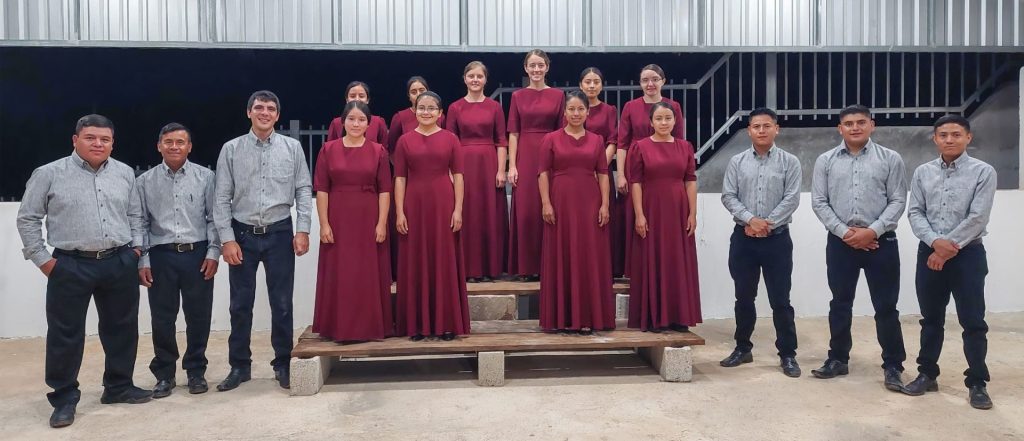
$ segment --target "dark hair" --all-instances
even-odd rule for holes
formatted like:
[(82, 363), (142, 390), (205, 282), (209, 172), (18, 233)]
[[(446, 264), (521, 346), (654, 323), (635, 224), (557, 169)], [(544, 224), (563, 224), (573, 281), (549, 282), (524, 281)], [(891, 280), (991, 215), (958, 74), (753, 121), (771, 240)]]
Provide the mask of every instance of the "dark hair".
[(350, 91), (355, 87), (362, 87), (369, 97), (370, 90), (367, 84), (361, 81), (352, 81), (346, 86), (345, 93), (346, 100)]
[(267, 102), (273, 102), (277, 107), (279, 112), (281, 107), (280, 101), (277, 95), (271, 91), (267, 90), (259, 90), (251, 94), (248, 100), (247, 106), (247, 110), (251, 110), (257, 100)]
[(529, 51), (524, 58), (524, 66), (528, 65), (528, 59), (532, 56), (537, 56), (543, 59), (546, 64), (550, 64), (550, 59), (547, 53), (540, 49), (534, 49)]
[(764, 115), (769, 116), (776, 124), (778, 121), (778, 117), (777, 113), (773, 110), (769, 108), (765, 107), (760, 107), (752, 110), (749, 114), (748, 119), (748, 124), (754, 117)]
[(191, 142), (192, 135), (190, 130), (182, 124), (176, 122), (172, 122), (162, 127), (159, 133), (158, 138), (158, 142), (162, 140), (163, 136), (169, 133), (180, 131), (186, 131), (188, 141)]
[(598, 68), (594, 67), (586, 67), (581, 73), (579, 77), (581, 83), (587, 75), (591, 73), (596, 74), (600, 78), (603, 83), (604, 79), (604, 75)]
[(659, 75), (664, 80), (666, 76), (663, 70), (659, 65), (655, 64), (648, 64), (641, 69), (641, 73), (648, 70), (653, 71)]
[(964, 128), (967, 133), (971, 133), (971, 129), (969, 121), (961, 115), (953, 114), (948, 114), (943, 116), (936, 120), (933, 126), (933, 132), (937, 130), (940, 126), (951, 123), (959, 125)]
[(659, 101), (661, 102), (654, 103), (651, 108), (649, 112), (649, 119), (653, 121), (653, 116), (656, 110), (663, 108), (667, 109), (671, 111), (675, 118), (675, 111), (669, 103), (665, 101)]
[(365, 114), (367, 120), (371, 120), (372, 116), (369, 105), (361, 101), (357, 100), (354, 100), (347, 103), (343, 109), (341, 116), (342, 121), (344, 121), (352, 110), (358, 110)]
[(412, 76), (407, 80), (407, 84), (406, 89), (407, 94), (412, 85), (417, 82), (421, 83), (425, 89), (429, 90), (430, 88), (428, 83), (425, 78), (421, 76), (415, 75), (417, 76)]
[(858, 104), (854, 104), (844, 108), (840, 111), (838, 116), (841, 121), (845, 116), (861, 114), (866, 115), (869, 119), (873, 119), (869, 108), (865, 106)]
[(573, 90), (565, 93), (564, 100), (565, 104), (568, 105), (569, 101), (573, 99), (577, 99), (581, 101), (589, 111), (590, 104), (588, 99), (582, 91), (578, 90)]
[[(482, 68), (485, 77), (489, 76), (488, 70), (484, 63), (480, 61), (472, 61), (468, 63), (464, 69), (463, 75), (465, 76), (470, 71), (477, 68)], [(425, 85), (426, 87), (426, 83), (422, 83)], [(408, 85), (411, 86), (411, 84)]]
[(75, 128), (75, 134), (78, 135), (82, 129), (88, 127), (107, 128), (111, 130), (112, 136), (114, 132), (114, 126), (111, 120), (102, 115), (96, 114), (89, 114), (78, 119)]
[(429, 90), (420, 94), (416, 97), (415, 104), (416, 105), (425, 97), (430, 97), (436, 100), (440, 110), (442, 107), (443, 103), (439, 95), (432, 91)]

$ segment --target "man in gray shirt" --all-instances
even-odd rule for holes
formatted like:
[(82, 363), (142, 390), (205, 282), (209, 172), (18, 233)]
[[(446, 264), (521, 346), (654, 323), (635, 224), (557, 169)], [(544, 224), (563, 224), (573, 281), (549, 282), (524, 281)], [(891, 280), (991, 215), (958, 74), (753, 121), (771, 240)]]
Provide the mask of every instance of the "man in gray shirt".
[(798, 207), (800, 195), (801, 165), (795, 156), (777, 147), (775, 141), (779, 128), (776, 114), (772, 109), (761, 108), (751, 111), (748, 121), (748, 131), (753, 147), (732, 157), (725, 172), (721, 200), (733, 216), (736, 224), (731, 238), (728, 264), (735, 286), (736, 344), (735, 351), (719, 363), (724, 367), (732, 367), (753, 361), (751, 337), (756, 320), (755, 300), (762, 271), (763, 272), (776, 333), (776, 346), (783, 374), (792, 377), (800, 377), (801, 371), (796, 359), (797, 337), (794, 320), (794, 311), (790, 303), (793, 246), (789, 231), (792, 214)]
[[(311, 221), (311, 178), (301, 146), (297, 140), (276, 133), (273, 128), (280, 115), (280, 101), (273, 92), (262, 90), (253, 93), (248, 100), (247, 113), (252, 125), (250, 132), (224, 144), (217, 164), (214, 217), (224, 259), (229, 264), (231, 332), (229, 338), (229, 362), (232, 370), (218, 386), (218, 391), (227, 391), (250, 379), (251, 354), (250, 343), (257, 268), (260, 262), (264, 263), (272, 323), (271, 338), (275, 356), (271, 363), (280, 386), (290, 388), (289, 357), (293, 346), (293, 303), (295, 257), (305, 254), (309, 248), (309, 233)], [(293, 233), (291, 210), (294, 203), (297, 216)]]
[[(46, 396), (54, 409), (49, 422), (52, 427), (66, 427), (74, 422), (76, 407), (81, 395), (77, 379), (84, 351), (85, 323), (90, 300), (94, 300), (99, 321), (99, 336), (106, 358), (101, 403), (143, 403), (150, 400), (152, 393), (134, 386), (132, 380), (137, 350), (139, 290), (137, 268), (140, 250), (131, 248), (133, 237), (141, 236), (140, 210), (133, 197), (135, 177), (130, 167), (110, 157), (113, 148), (114, 130), (112, 122), (104, 116), (92, 114), (78, 119), (72, 141), (74, 149), (71, 155), (37, 168), (30, 177), (17, 216), (17, 225), (24, 247), (24, 258), (30, 260), (48, 277), (46, 295), (47, 340), (46, 345), (45, 382), (54, 390)], [(45, 218), (47, 235), (44, 241), (42, 225)], [(46, 249), (46, 242), (55, 248), (52, 255)]]
[(179, 305), (185, 316), (187, 344), (181, 366), (187, 373), (189, 393), (204, 393), (209, 389), (204, 376), (208, 362), (205, 353), (210, 331), (213, 295), (213, 278), (217, 271), (220, 247), (213, 221), (214, 191), (214, 172), (187, 159), (192, 147), (191, 132), (182, 124), (170, 123), (162, 128), (158, 137), (157, 149), (164, 161), (137, 178), (136, 192), (142, 208), (143, 235), (134, 242), (144, 244), (145, 252), (140, 262), (139, 281), (148, 288), (151, 315), (154, 353), (150, 368), (157, 381), (153, 391), (155, 399), (169, 396), (175, 386), (176, 363), (179, 355), (175, 334)]
[(960, 115), (946, 115), (935, 121), (933, 138), (941, 157), (917, 167), (912, 179), (909, 208), (909, 219), (914, 233), (921, 241), (918, 248), (916, 276), (916, 288), (921, 311), (921, 350), (918, 358), (919, 376), (904, 388), (904, 393), (915, 396), (938, 390), (936, 379), (940, 373), (938, 363), (943, 343), (945, 315), (951, 294), (955, 301), (958, 320), (963, 329), (962, 340), (968, 368), (964, 373), (971, 407), (989, 410), (993, 405), (985, 387), (990, 378), (986, 364), (988, 327), (985, 318), (984, 284), (988, 269), (986, 253), (983, 243), (996, 189), (996, 172), (992, 166), (967, 154), (966, 149), (972, 138), (969, 121)]
[(870, 138), (875, 126), (868, 107), (853, 104), (840, 112), (838, 129), (844, 140), (840, 145), (820, 155), (815, 164), (812, 186), (812, 209), (828, 231), (826, 252), (827, 278), (833, 297), (830, 303), (829, 320), (831, 335), (828, 357), (821, 369), (811, 370), (816, 378), (829, 378), (848, 374), (849, 353), (852, 346), (851, 325), (853, 303), (860, 272), (864, 269), (875, 314), (876, 332), (882, 351), (885, 388), (895, 391), (901, 390), (903, 365), (906, 356), (897, 307), (899, 293), (900, 263), (895, 229), (906, 205), (905, 164), (898, 153), (873, 142)]

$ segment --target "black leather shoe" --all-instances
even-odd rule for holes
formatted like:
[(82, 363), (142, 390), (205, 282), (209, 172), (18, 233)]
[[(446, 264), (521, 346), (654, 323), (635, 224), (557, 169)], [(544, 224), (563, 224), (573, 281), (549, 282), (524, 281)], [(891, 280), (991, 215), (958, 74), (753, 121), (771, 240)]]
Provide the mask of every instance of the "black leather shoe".
[(278, 382), (281, 388), (286, 389), (290, 389), (290, 367), (282, 367), (275, 369), (275, 378)]
[(153, 398), (153, 391), (146, 390), (133, 386), (124, 391), (116, 395), (109, 394), (106, 390), (101, 396), (100, 401), (103, 404), (114, 404), (118, 403), (135, 404), (140, 404), (148, 402)]
[(76, 408), (76, 404), (66, 404), (55, 408), (49, 420), (50, 427), (55, 428), (60, 428), (69, 426), (74, 423)]
[(892, 367), (884, 369), (884, 384), (886, 389), (899, 392), (905, 388), (901, 377), (902, 372), (899, 369)]
[(421, 334), (416, 334), (412, 336), (410, 336), (410, 340), (416, 342), (423, 341), (425, 338), (425, 336)]
[(669, 328), (674, 331), (679, 332), (687, 332), (689, 331), (688, 326), (683, 325), (673, 323), (675, 324), (670, 324)]
[(919, 374), (917, 378), (904, 386), (901, 390), (904, 394), (912, 396), (918, 396), (922, 395), (926, 392), (934, 392), (938, 391), (937, 381), (924, 374)]
[(795, 357), (782, 357), (780, 363), (781, 369), (786, 376), (793, 378), (797, 378), (802, 375), (802, 371)]
[(471, 278), (467, 278), (466, 282), (469, 283), (479, 283), (480, 281), (479, 279), (474, 277), (469, 277)]
[(188, 378), (188, 390), (190, 394), (200, 394), (204, 393), (208, 391), (208, 384), (206, 380), (203, 376), (193, 376)]
[(848, 364), (832, 359), (827, 359), (821, 368), (812, 371), (812, 375), (817, 378), (824, 379), (828, 379), (843, 375), (847, 375), (849, 372)]
[(517, 275), (515, 279), (516, 282), (528, 282), (530, 281), (530, 277), (527, 275)]
[(171, 395), (172, 391), (176, 386), (175, 380), (171, 379), (172, 380), (159, 380), (156, 384), (153, 389), (153, 398), (156, 399), (163, 398)]
[(744, 351), (736, 349), (726, 358), (720, 361), (720, 366), (725, 367), (735, 367), (741, 364), (750, 363), (754, 360), (750, 351)]
[(446, 341), (450, 341), (454, 340), (456, 336), (453, 332), (444, 332), (440, 337), (441, 340)]
[(969, 388), (969, 398), (971, 406), (976, 409), (987, 410), (992, 408), (993, 404), (990, 397), (987, 392), (986, 386), (982, 385), (976, 385)]
[(483, 277), (479, 278), (479, 281), (483, 283), (491, 283), (495, 281), (491, 278), (487, 276), (481, 276)]
[(241, 383), (249, 381), (251, 378), (251, 373), (250, 369), (232, 368), (226, 378), (217, 386), (217, 390), (221, 392), (228, 391), (237, 388)]

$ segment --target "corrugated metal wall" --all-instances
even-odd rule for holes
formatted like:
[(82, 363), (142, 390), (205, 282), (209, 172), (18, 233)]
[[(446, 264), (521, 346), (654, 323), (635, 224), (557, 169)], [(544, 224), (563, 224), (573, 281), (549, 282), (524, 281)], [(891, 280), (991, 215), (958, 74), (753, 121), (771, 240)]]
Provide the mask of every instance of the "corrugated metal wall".
[(659, 51), (674, 50), (819, 51), (842, 50), (908, 51), (949, 50), (1009, 51), (1024, 48), (1024, 0), (283, 0), (0, 0), (0, 44), (16, 45), (241, 46), (293, 48), (312, 47), (335, 49), (384, 48), (414, 50), (447, 50), (518, 51), (536, 46), (566, 51)]

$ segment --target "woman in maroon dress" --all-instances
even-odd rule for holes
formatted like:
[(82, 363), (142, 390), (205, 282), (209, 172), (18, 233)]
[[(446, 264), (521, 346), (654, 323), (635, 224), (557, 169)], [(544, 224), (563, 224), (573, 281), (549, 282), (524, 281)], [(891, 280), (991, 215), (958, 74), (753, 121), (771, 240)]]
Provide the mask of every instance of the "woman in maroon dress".
[[(606, 146), (606, 156), (610, 169), (609, 176), (616, 165), (614, 161), (617, 141), (617, 108), (602, 101), (600, 96), (602, 92), (604, 79), (601, 71), (595, 67), (588, 67), (582, 71), (580, 78), (580, 89), (587, 97), (589, 104), (589, 110), (586, 123), (586, 130), (602, 137)], [(625, 212), (624, 197), (614, 197), (618, 192), (613, 192), (610, 196), (610, 212), (611, 218), (608, 229), (611, 248), (612, 276), (624, 275), (624, 253), (626, 233), (625, 229)]]
[[(412, 131), (417, 128), (419, 124), (417, 116), (414, 110), (417, 97), (424, 92), (429, 91), (429, 86), (426, 80), (420, 76), (412, 76), (407, 81), (407, 96), (410, 102), (410, 107), (404, 109), (397, 112), (392, 116), (387, 138), (387, 146), (389, 151), (393, 153), (398, 141), (404, 134)], [(437, 123), (439, 127), (445, 128), (445, 115), (442, 113)]]
[[(368, 139), (382, 145), (386, 143), (388, 134), (386, 122), (379, 116), (373, 115), (370, 119), (364, 136)], [(346, 104), (353, 101), (361, 101), (369, 106), (368, 86), (364, 83), (360, 81), (353, 81), (346, 87)], [(332, 119), (328, 129), (327, 141), (332, 141), (341, 138), (344, 134), (343, 116)]]
[[(629, 193), (627, 167), (625, 166), (627, 151), (636, 142), (654, 133), (650, 123), (650, 113), (654, 104), (661, 102), (667, 103), (673, 111), (676, 121), (672, 134), (675, 138), (684, 139), (684, 121), (680, 105), (669, 98), (663, 97), (661, 92), (666, 78), (664, 71), (657, 64), (650, 64), (641, 69), (640, 82), (644, 95), (628, 102), (623, 107), (618, 128), (618, 139), (616, 160), (617, 164), (617, 170), (615, 180), (617, 192), (625, 196), (624, 206), (631, 208), (632, 204)], [(627, 209), (625, 215), (625, 224), (624, 231), (630, 232), (634, 229), (633, 210)], [(629, 269), (632, 241), (626, 239), (624, 259), (627, 263), (625, 268), (626, 276), (630, 276)]]
[(396, 322), (398, 332), (418, 341), (427, 336), (439, 336), (444, 340), (453, 340), (455, 336), (469, 333), (469, 316), (463, 256), (459, 232), (462, 226), (463, 182), (462, 148), (456, 135), (437, 126), (437, 120), (442, 111), (440, 97), (430, 91), (420, 94), (415, 105), (419, 126), (398, 139), (395, 154), (395, 191), (400, 250)]
[(519, 281), (538, 280), (540, 269), (541, 247), (543, 225), (538, 187), (539, 164), (541, 141), (546, 134), (560, 129), (563, 116), (564, 94), (560, 89), (547, 86), (545, 80), (549, 67), (549, 58), (543, 50), (535, 49), (528, 53), (524, 61), (524, 68), (530, 79), (530, 85), (512, 93), (508, 122), (509, 142), (509, 166), (508, 179), (513, 187), (510, 222), (508, 272), (519, 276)]
[(654, 135), (637, 141), (628, 154), (628, 167), (635, 221), (635, 233), (632, 237), (631, 276), (628, 326), (658, 333), (667, 328), (685, 332), (688, 327), (701, 322), (700, 300), (695, 242), (697, 189), (694, 152), (691, 144), (673, 134), (677, 121), (676, 112), (668, 102), (653, 104), (650, 119), (654, 129)]
[(313, 182), (320, 225), (320, 246), (313, 327), (314, 332), (336, 341), (356, 341), (379, 340), (393, 334), (393, 327), (390, 286), (391, 279), (386, 227), (392, 185), (387, 152), (382, 145), (366, 139), (365, 134), (371, 113), (367, 105), (360, 101), (350, 101), (342, 113), (346, 134), (343, 138), (326, 143), (318, 155)]
[(487, 67), (479, 61), (474, 61), (465, 66), (463, 79), (467, 87), (467, 95), (450, 105), (447, 115), (446, 128), (458, 137), (462, 146), (465, 178), (464, 226), (461, 236), (466, 263), (467, 282), (489, 282), (501, 275), (505, 266), (507, 230), (507, 201), (505, 192), (507, 148), (504, 111), (498, 102), (483, 95), (487, 77)]
[(544, 221), (540, 291), (540, 326), (544, 331), (573, 330), (586, 335), (595, 330), (609, 330), (615, 327), (615, 307), (612, 290), (607, 224), (609, 220), (609, 198), (608, 161), (604, 137), (583, 129), (588, 117), (588, 99), (581, 92), (575, 91), (566, 94), (565, 107), (566, 128), (550, 133), (543, 138), (538, 183)]

